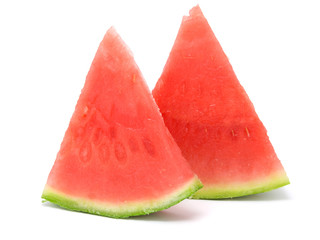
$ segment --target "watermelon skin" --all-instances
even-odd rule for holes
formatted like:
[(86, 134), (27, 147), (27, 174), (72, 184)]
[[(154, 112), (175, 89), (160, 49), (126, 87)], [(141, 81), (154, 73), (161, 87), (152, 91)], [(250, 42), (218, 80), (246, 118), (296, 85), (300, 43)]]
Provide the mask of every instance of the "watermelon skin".
[(130, 51), (115, 30), (111, 28), (107, 32), (97, 51), (63, 140), (55, 162), (48, 177), (42, 198), (68, 209), (118, 218), (147, 214), (167, 208), (190, 196), (202, 186), (200, 182), (191, 169), (166, 127), (156, 104)]
[(183, 18), (178, 34), (162, 74), (153, 91), (153, 95), (160, 109), (166, 125), (189, 163), (204, 185), (205, 186), (191, 197), (196, 198), (202, 198), (211, 199), (237, 197), (266, 191), (289, 184), (288, 178), (280, 161), (277, 156), (269, 139), (265, 128), (255, 111), (254, 107), (245, 91), (238, 80), (228, 59), (202, 13), (200, 7), (197, 6), (190, 10), (190, 15)]
[(289, 184), (288, 178), (285, 174), (281, 173), (275, 174), (271, 174), (264, 179), (252, 180), (247, 182), (234, 184), (219, 184), (209, 185), (205, 186), (204, 191), (201, 189), (190, 197), (194, 199), (221, 199), (238, 197), (256, 194), (266, 192), (283, 186)]

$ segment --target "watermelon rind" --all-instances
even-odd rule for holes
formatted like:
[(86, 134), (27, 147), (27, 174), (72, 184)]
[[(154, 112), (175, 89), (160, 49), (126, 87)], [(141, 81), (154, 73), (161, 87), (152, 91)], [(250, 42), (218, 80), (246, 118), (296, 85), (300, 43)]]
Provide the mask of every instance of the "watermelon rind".
[(108, 202), (97, 201), (89, 199), (79, 197), (75, 197), (59, 191), (54, 189), (47, 185), (46, 185), (42, 195), (42, 198), (50, 202), (60, 206), (66, 209), (83, 212), (104, 216), (114, 218), (127, 218), (133, 216), (145, 215), (166, 209), (176, 204), (189, 197), (193, 194), (203, 186), (197, 177), (194, 177), (192, 180), (177, 189), (173, 192), (160, 198), (133, 202), (125, 202), (117, 204)]
[(290, 182), (285, 172), (280, 172), (282, 173), (273, 174), (266, 178), (258, 180), (247, 181), (242, 183), (241, 182), (235, 183), (225, 184), (203, 185), (205, 186), (190, 197), (190, 198), (195, 199), (222, 199), (239, 197), (261, 193), (269, 191), (290, 184)]

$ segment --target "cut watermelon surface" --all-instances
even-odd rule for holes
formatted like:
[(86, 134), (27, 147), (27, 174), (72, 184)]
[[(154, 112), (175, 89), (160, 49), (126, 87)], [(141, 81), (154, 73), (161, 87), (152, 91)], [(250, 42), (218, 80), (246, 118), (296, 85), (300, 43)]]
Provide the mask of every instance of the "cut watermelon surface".
[(265, 128), (256, 113), (254, 107), (242, 86), (240, 84), (226, 56), (199, 7), (199, 5), (190, 10), (190, 15), (184, 17), (174, 44), (162, 74), (153, 91), (153, 95), (160, 109), (166, 125), (194, 171), (205, 186), (191, 197), (195, 198), (214, 199), (236, 197), (263, 192), (289, 184), (288, 178), (270, 142)]
[(200, 182), (191, 169), (166, 127), (156, 104), (129, 49), (112, 27), (107, 32), (97, 51), (72, 117), (43, 192), (42, 198), (68, 209), (118, 218), (147, 214), (167, 208), (190, 196), (202, 186)]

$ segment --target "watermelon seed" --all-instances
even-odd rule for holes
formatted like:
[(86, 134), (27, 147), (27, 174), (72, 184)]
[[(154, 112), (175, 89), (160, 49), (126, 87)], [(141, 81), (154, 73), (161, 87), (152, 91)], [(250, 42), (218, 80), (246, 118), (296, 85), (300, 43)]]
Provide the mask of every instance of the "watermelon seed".
[(247, 127), (245, 129), (248, 137), (250, 137), (250, 134)]
[(87, 143), (83, 144), (79, 151), (79, 155), (80, 161), (86, 163), (87, 161), (88, 163), (91, 158), (91, 144), (85, 144)]
[(83, 112), (83, 117), (86, 117), (88, 112), (88, 108), (89, 107), (85, 106)]
[(232, 136), (235, 136), (234, 130), (231, 130), (232, 134)]
[(114, 146), (115, 155), (118, 161), (123, 164), (123, 162), (124, 164), (127, 157), (126, 151), (122, 143), (118, 142), (116, 142)]
[(190, 56), (184, 56), (185, 59), (193, 59), (195, 57), (188, 55)]
[(132, 81), (134, 83), (136, 83), (136, 74), (133, 74)]
[(112, 139), (116, 138), (116, 129), (113, 125), (112, 128), (111, 126), (109, 130), (110, 132), (110, 138)]
[(151, 140), (147, 139), (149, 138), (144, 138), (143, 140), (143, 144), (145, 148), (149, 155), (154, 156), (155, 156), (156, 153), (154, 145)]
[(215, 54), (215, 56), (211, 55), (210, 57), (213, 62), (215, 62), (215, 61), (217, 57)]

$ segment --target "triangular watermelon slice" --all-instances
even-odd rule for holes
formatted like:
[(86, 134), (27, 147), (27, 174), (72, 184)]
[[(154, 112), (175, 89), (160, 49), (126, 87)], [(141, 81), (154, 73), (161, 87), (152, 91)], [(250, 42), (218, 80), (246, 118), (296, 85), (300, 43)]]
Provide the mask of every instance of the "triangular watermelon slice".
[(49, 175), (42, 197), (47, 200), (68, 209), (118, 218), (147, 214), (167, 208), (190, 196), (202, 186), (198, 179), (193, 172), (166, 127), (156, 104), (130, 51), (112, 27), (106, 34), (98, 49), (62, 143), (53, 167)]
[(252, 104), (243, 88), (240, 84), (226, 56), (199, 7), (199, 5), (190, 10), (190, 15), (183, 18), (178, 34), (162, 74), (153, 91), (153, 95), (160, 109), (166, 125), (173, 136), (185, 157), (204, 185), (202, 189), (195, 194), (192, 198), (205, 198), (210, 199), (235, 197), (263, 192), (286, 185), (290, 182), (270, 142), (265, 128), (259, 119)]

